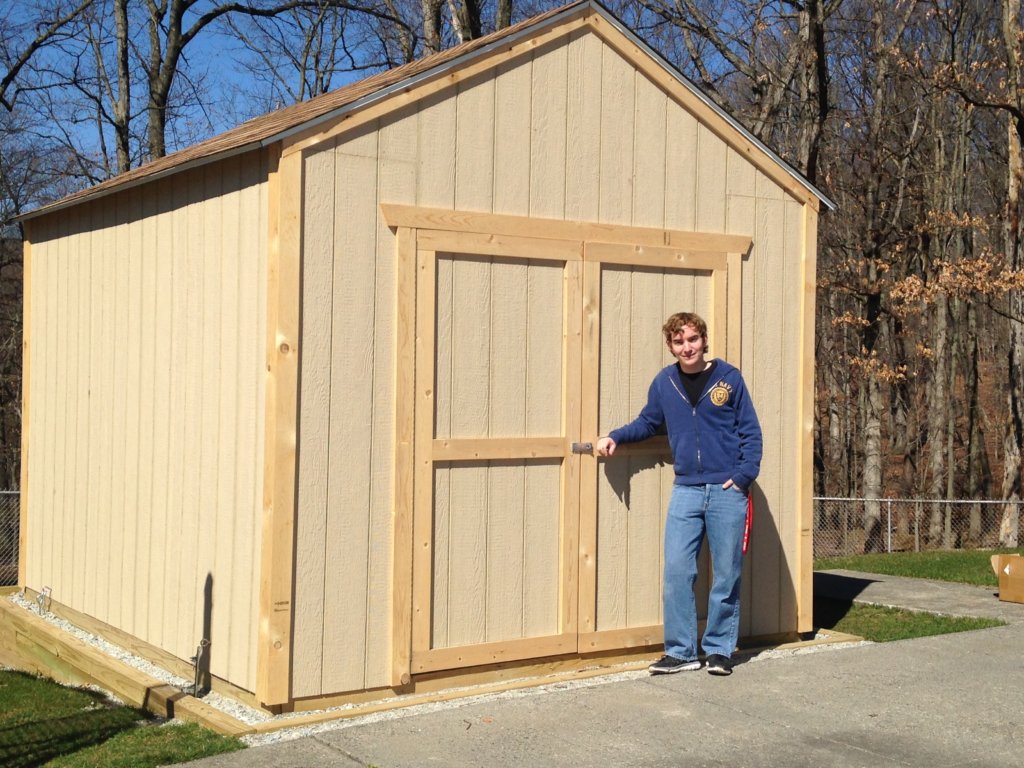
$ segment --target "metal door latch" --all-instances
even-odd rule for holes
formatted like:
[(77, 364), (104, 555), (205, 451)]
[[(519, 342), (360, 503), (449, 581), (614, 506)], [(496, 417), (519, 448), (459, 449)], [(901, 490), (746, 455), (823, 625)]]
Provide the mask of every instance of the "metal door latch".
[(571, 448), (573, 454), (592, 454), (593, 450), (593, 444), (590, 442), (573, 442)]

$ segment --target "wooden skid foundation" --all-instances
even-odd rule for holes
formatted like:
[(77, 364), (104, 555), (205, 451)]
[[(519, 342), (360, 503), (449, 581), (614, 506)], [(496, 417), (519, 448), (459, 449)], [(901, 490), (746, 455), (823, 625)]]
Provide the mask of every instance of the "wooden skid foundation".
[(112, 693), (128, 705), (143, 708), (157, 716), (195, 722), (223, 734), (238, 736), (254, 733), (254, 728), (169, 685), (162, 682), (94, 648), (32, 613), (4, 599), (0, 599), (0, 663), (16, 668), (48, 676), (62, 683), (77, 685), (96, 685)]
[[(397, 693), (392, 688), (366, 692), (357, 698), (321, 697), (317, 701), (295, 702), (292, 715), (249, 725), (91, 646), (5, 598), (15, 589), (0, 589), (0, 664), (48, 676), (66, 684), (99, 686), (131, 706), (141, 707), (160, 717), (188, 720), (226, 735), (244, 736), (346, 719), (419, 705), (640, 670), (659, 654), (646, 649), (639, 653), (611, 654), (596, 658), (576, 658), (520, 670), (524, 676), (501, 680), (503, 674), (516, 674), (509, 668), (434, 680), (424, 675), (411, 692)], [(758, 648), (771, 647), (781, 649), (859, 640), (854, 637), (832, 633), (828, 638), (786, 643), (782, 637), (766, 643), (747, 642), (743, 652), (748, 653)], [(316, 711), (299, 712), (316, 706), (325, 707)]]

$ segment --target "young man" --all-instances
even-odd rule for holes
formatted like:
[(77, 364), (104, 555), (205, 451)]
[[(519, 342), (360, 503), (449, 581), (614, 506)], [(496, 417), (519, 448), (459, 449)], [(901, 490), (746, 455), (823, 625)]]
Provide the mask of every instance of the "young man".
[(647, 404), (634, 421), (597, 440), (597, 453), (612, 457), (618, 444), (646, 440), (665, 425), (674, 460), (675, 482), (668, 508), (664, 539), (664, 573), (663, 600), (665, 655), (649, 667), (653, 675), (701, 669), (697, 641), (697, 615), (694, 591), (698, 557), (705, 532), (710, 546), (713, 574), (706, 625), (701, 643), (711, 675), (731, 675), (731, 659), (738, 637), (742, 543), (746, 521), (748, 488), (759, 473), (762, 450), (762, 434), (756, 412), (739, 370), (721, 359), (704, 359), (708, 351), (707, 324), (695, 313), (678, 313), (670, 317), (662, 328), (668, 349), (677, 362), (661, 370), (650, 385)]

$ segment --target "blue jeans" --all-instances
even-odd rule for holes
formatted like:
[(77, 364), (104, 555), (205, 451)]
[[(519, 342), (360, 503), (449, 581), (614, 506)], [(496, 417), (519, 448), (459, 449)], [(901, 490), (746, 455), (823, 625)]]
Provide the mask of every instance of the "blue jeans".
[(663, 602), (665, 654), (686, 661), (697, 659), (697, 612), (694, 591), (698, 558), (705, 532), (709, 542), (712, 564), (713, 580), (709, 598), (707, 621), (701, 644), (705, 655), (718, 654), (731, 658), (738, 639), (742, 561), (742, 541), (746, 520), (747, 494), (734, 486), (724, 489), (718, 484), (695, 486), (674, 485), (669, 505), (664, 538), (664, 571)]

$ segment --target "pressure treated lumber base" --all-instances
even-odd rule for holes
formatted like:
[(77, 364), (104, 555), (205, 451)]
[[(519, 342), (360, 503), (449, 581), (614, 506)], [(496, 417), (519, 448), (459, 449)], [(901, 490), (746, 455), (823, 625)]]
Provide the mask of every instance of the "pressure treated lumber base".
[[(48, 676), (66, 684), (95, 685), (112, 693), (127, 704), (143, 708), (157, 716), (194, 722), (223, 734), (237, 736), (253, 735), (347, 719), (424, 704), (579, 680), (644, 669), (658, 653), (648, 653), (626, 659), (618, 657), (601, 660), (578, 659), (579, 667), (548, 674), (425, 692), (407, 694), (356, 703), (344, 707), (290, 714), (255, 724), (247, 724), (89, 645), (32, 612), (10, 602), (5, 597), (17, 589), (4, 587), (0, 592), (0, 664)], [(783, 650), (861, 640), (857, 637), (831, 632), (827, 637), (798, 642), (769, 644), (771, 648)], [(748, 653), (755, 649), (749, 646), (741, 652)]]
[(197, 723), (223, 734), (240, 736), (255, 732), (252, 727), (171, 686), (164, 683), (94, 648), (29, 611), (10, 602), (5, 595), (0, 598), (0, 664), (45, 675), (65, 684), (98, 686), (110, 692), (128, 705), (143, 708), (159, 717), (174, 718)]

